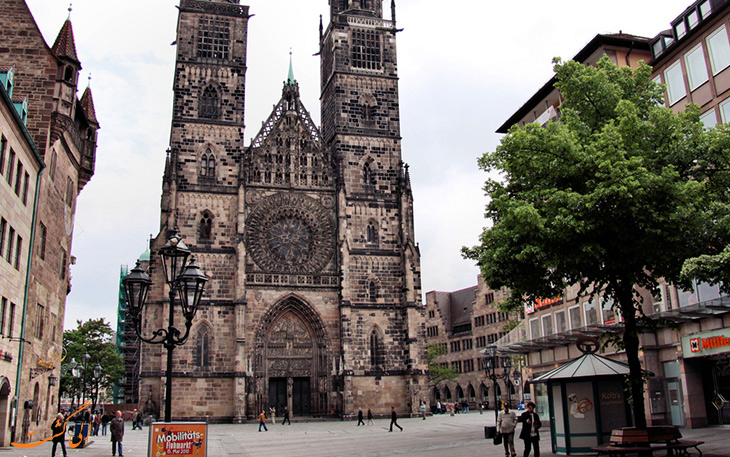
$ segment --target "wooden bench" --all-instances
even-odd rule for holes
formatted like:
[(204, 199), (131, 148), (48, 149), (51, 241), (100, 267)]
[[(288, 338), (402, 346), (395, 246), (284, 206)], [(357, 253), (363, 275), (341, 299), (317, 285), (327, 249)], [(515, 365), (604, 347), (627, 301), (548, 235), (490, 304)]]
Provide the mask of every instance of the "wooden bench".
[(693, 448), (698, 451), (700, 457), (702, 453), (698, 446), (704, 443), (703, 441), (681, 440), (681, 433), (677, 427), (659, 426), (655, 427), (649, 427), (645, 430), (639, 430), (632, 427), (613, 430), (611, 436), (609, 444), (590, 448), (599, 455), (605, 454), (611, 457), (617, 457), (632, 454), (653, 454), (658, 451), (666, 451), (666, 456), (690, 456), (689, 449)]

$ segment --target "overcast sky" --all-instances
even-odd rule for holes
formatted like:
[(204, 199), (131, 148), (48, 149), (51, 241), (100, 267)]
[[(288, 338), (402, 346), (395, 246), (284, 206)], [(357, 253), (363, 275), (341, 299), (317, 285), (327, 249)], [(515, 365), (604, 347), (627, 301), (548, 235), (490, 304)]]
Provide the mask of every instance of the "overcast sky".
[[(654, 37), (691, 4), (691, 0), (615, 0), (611, 3), (574, 0), (505, 2), (465, 0), (397, 0), (398, 52), (403, 160), (409, 164), (415, 199), (416, 240), (420, 244), (423, 290), (454, 291), (475, 285), (478, 268), (460, 256), (460, 247), (474, 244), (485, 223), (483, 216), (486, 201), (482, 189), (485, 176), (476, 166), (477, 156), (494, 149), (502, 136), (493, 132), (552, 76), (551, 59), (556, 56), (569, 60), (598, 33), (626, 33)], [(131, 265), (146, 248), (149, 237), (158, 233), (161, 184), (165, 154), (169, 143), (175, 50), (176, 0), (73, 0), (72, 20), (78, 55), (83, 65), (78, 89), (84, 91), (89, 73), (100, 129), (95, 174), (78, 198), (72, 254), (78, 259), (72, 269), (72, 289), (66, 304), (65, 329), (76, 327), (76, 320), (103, 317), (115, 327), (120, 265)], [(318, 40), (319, 15), (328, 23), (329, 11), (327, 0), (242, 0), (254, 15), (249, 24), (245, 146), (254, 137), (280, 97), (288, 69), (290, 47), (303, 102), (319, 126), (320, 115)], [(68, 2), (61, 0), (26, 0), (47, 42), (50, 46), (68, 15)], [(385, 1), (386, 18), (390, 18), (389, 2)]]

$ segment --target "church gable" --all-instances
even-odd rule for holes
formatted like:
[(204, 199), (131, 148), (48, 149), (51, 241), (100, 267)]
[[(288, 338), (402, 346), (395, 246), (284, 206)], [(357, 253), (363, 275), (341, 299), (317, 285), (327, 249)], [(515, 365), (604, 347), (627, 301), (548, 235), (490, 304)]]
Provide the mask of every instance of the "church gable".
[(246, 183), (250, 185), (308, 188), (334, 188), (334, 171), (330, 153), (323, 145), (319, 131), (312, 121), (310, 115), (301, 102), (298, 85), (295, 81), (290, 80), (285, 84), (282, 97), (247, 151), (244, 171)]

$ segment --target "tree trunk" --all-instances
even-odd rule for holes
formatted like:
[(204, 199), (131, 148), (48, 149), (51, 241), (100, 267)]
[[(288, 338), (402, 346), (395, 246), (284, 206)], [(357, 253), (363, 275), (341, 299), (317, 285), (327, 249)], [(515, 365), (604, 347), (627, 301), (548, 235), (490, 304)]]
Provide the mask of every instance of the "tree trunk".
[(639, 356), (640, 343), (637, 326), (637, 320), (636, 315), (637, 311), (633, 295), (633, 283), (626, 281), (621, 281), (616, 288), (617, 298), (624, 321), (625, 326), (624, 337), (623, 339), (630, 372), (629, 379), (631, 396), (632, 400), (634, 417), (634, 425), (639, 429), (646, 429), (647, 425), (645, 404), (644, 399), (644, 378)]

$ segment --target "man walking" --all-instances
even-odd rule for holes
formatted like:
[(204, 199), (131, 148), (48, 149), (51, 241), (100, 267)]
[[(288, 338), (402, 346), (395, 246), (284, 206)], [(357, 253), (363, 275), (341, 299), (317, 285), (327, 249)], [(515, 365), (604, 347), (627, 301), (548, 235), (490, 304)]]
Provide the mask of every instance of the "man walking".
[(361, 408), (359, 408), (358, 415), (358, 421), (357, 426), (359, 426), (362, 424), (364, 427), (365, 425), (365, 424), (363, 420), (364, 414), (363, 416), (363, 412)]
[(370, 408), (368, 408), (367, 415), (368, 422), (367, 423), (368, 427), (370, 425), (374, 425), (373, 416), (373, 414)]
[(122, 417), (122, 412), (119, 410), (116, 411), (116, 416), (111, 422), (110, 428), (111, 434), (112, 451), (112, 455), (115, 456), (118, 448), (119, 457), (123, 457), (123, 447), (122, 443), (124, 434), (124, 421)]
[(539, 440), (539, 433), (538, 431), (542, 425), (538, 415), (534, 411), (536, 405), (532, 402), (527, 403), (527, 411), (522, 414), (519, 419), (519, 422), (522, 423), (522, 428), (519, 437), (524, 441), (525, 447), (523, 457), (528, 457), (530, 454), (531, 448), (534, 449), (534, 457), (540, 457)]
[(420, 408), (423, 420), (426, 420), (426, 406), (425, 402), (421, 401), (421, 403)]
[(291, 425), (290, 418), (290, 414), (288, 408), (289, 407), (285, 407), (283, 415), (283, 419), (282, 424), (283, 425), (287, 423), (290, 425)]
[(397, 424), (397, 415), (394, 409), (394, 407), (391, 407), (391, 420), (389, 432), (393, 432), (393, 425), (394, 425), (399, 428), (402, 433), (403, 429), (400, 425)]
[(266, 426), (266, 417), (265, 412), (263, 409), (261, 413), (259, 416), (259, 427), (258, 431), (261, 432), (261, 429), (263, 426), (264, 430), (265, 431), (269, 431), (268, 430)]

